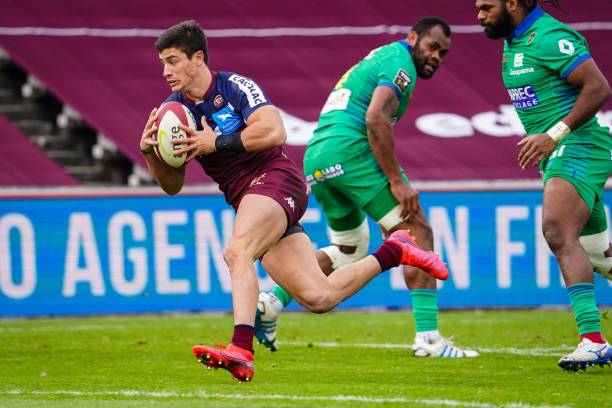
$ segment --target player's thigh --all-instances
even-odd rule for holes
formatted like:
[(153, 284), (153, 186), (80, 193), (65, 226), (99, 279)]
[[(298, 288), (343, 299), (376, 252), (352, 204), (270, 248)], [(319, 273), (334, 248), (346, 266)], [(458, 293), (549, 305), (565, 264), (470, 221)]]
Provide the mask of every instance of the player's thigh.
[(238, 207), (232, 233), (232, 237), (228, 245), (238, 250), (243, 251), (243, 254), (254, 260), (261, 256), (281, 238), (287, 228), (287, 216), (282, 206), (275, 200), (267, 196), (256, 194), (247, 194), (242, 199)]
[(547, 231), (560, 233), (564, 236), (573, 236), (578, 237), (580, 232), (586, 224), (590, 214), (593, 203), (592, 198), (588, 198), (592, 191), (582, 188), (576, 187), (581, 185), (580, 181), (565, 175), (558, 175), (547, 179), (544, 188), (542, 209), (543, 227), (545, 235), (547, 235)]
[[(581, 235), (587, 235), (604, 231), (607, 227), (603, 210), (603, 190), (606, 182), (612, 170), (612, 161), (610, 157), (610, 150), (606, 144), (572, 143), (566, 143), (557, 147), (550, 156), (544, 166), (544, 172), (545, 194), (543, 208), (545, 216), (556, 218), (566, 217), (567, 220), (573, 220), (584, 227)], [(567, 183), (571, 184), (575, 192), (563, 192), (563, 185), (568, 188)], [(556, 197), (558, 192), (567, 198), (559, 202)], [(587, 220), (583, 220), (585, 206), (587, 213)], [(550, 183), (554, 179), (563, 179), (566, 183), (558, 181)]]
[(308, 237), (305, 233), (295, 233), (283, 238), (272, 246), (262, 258), (262, 265), (275, 282), (289, 292), (292, 296), (302, 298), (307, 297), (310, 293), (315, 294), (315, 292), (323, 290), (328, 286), (327, 278), (322, 272), (317, 261), (314, 248)]

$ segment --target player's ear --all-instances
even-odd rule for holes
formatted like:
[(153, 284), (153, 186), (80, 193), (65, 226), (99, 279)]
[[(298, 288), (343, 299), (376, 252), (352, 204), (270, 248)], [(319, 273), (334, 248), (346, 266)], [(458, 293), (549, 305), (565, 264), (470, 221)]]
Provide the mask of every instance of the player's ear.
[(408, 33), (407, 40), (411, 47), (414, 47), (418, 39), (418, 35), (415, 31), (411, 31)]
[(517, 10), (519, 6), (519, 1), (517, 0), (505, 0), (507, 10), (511, 12), (513, 12)]
[(205, 55), (203, 51), (199, 50), (194, 53), (192, 58), (196, 61), (197, 65), (200, 66), (204, 64), (205, 62)]

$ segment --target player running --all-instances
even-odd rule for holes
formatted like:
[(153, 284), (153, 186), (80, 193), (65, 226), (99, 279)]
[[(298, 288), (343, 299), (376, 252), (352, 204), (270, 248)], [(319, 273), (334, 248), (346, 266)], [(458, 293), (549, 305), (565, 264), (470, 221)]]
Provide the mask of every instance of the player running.
[[(612, 146), (608, 128), (601, 127), (594, 116), (611, 95), (610, 87), (589, 53), (587, 42), (582, 35), (544, 12), (535, 0), (477, 0), (478, 19), (489, 39), (504, 39), (502, 66), (503, 81), (528, 136), (520, 141), (519, 164), (524, 170), (529, 164), (538, 165), (544, 181), (543, 216), (542, 226), (544, 236), (558, 262), (566, 285), (581, 340), (575, 351), (561, 358), (558, 365), (565, 370), (574, 371), (595, 365), (604, 365), (612, 360), (612, 349), (601, 333), (600, 317), (596, 304), (593, 280), (593, 269), (610, 280), (612, 250), (607, 235), (607, 223), (603, 200), (603, 188), (612, 170), (611, 152)], [(559, 1), (551, 1), (557, 8)]]
[[(447, 23), (438, 17), (426, 17), (417, 22), (405, 39), (388, 44), (374, 50), (345, 73), (336, 84), (321, 112), (317, 128), (307, 146), (304, 159), (304, 171), (317, 201), (323, 210), (328, 223), (331, 245), (318, 251), (317, 258), (321, 269), (328, 275), (346, 265), (364, 258), (367, 254), (369, 244), (368, 215), (386, 231), (411, 230), (424, 250), (433, 250), (433, 232), (419, 203), (418, 193), (411, 185), (395, 155), (393, 126), (404, 114), (413, 94), (418, 77), (428, 79), (433, 76), (449, 51), (451, 31)], [(478, 352), (457, 348), (438, 331), (438, 312), (436, 280), (414, 267), (404, 267), (404, 276), (411, 295), (416, 327), (413, 354), (418, 357), (476, 357)], [(276, 331), (278, 314), (293, 299), (279, 284), (272, 293), (260, 293), (255, 332), (258, 340), (272, 351), (276, 349)]]
[[(222, 252), (231, 275), (234, 318), (235, 325), (231, 343), (226, 347), (193, 346), (192, 353), (204, 364), (211, 368), (224, 368), (240, 381), (250, 381), (254, 376), (253, 339), (255, 314), (259, 289), (253, 261), (260, 259), (268, 273), (309, 310), (319, 313), (327, 311), (357, 291), (382, 271), (400, 264), (418, 265), (436, 278), (446, 279), (449, 272), (438, 257), (417, 247), (412, 237), (405, 231), (398, 231), (370, 256), (345, 266), (332, 276), (326, 277), (318, 266), (312, 245), (298, 222), (307, 207), (306, 186), (298, 169), (285, 155), (282, 149), (286, 136), (279, 113), (262, 89), (252, 80), (236, 73), (211, 71), (208, 65), (208, 50), (205, 33), (194, 21), (187, 21), (165, 30), (155, 43), (163, 69), (163, 75), (173, 92), (165, 101), (177, 101), (187, 106), (199, 122), (197, 131), (182, 126), (189, 136), (179, 141), (187, 146), (177, 150), (176, 154), (186, 153), (188, 161), (197, 160), (207, 174), (217, 182), (227, 201), (237, 211), (231, 239)], [(140, 140), (140, 146), (150, 171), (165, 192), (172, 195), (180, 191), (184, 183), (185, 167), (173, 168), (161, 161), (153, 152), (156, 114), (155, 108), (151, 113)]]

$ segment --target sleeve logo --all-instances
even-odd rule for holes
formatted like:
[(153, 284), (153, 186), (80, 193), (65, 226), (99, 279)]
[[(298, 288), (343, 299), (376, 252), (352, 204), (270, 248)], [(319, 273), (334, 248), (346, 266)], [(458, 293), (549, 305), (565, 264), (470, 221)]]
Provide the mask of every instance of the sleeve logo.
[(263, 92), (259, 86), (253, 81), (245, 77), (235, 74), (234, 74), (229, 77), (229, 81), (236, 83), (239, 87), (242, 92), (246, 94), (250, 107), (252, 108), (262, 103), (267, 102), (267, 100)]
[(402, 69), (399, 69), (397, 73), (393, 82), (399, 88), (402, 93), (404, 93), (410, 84), (411, 84), (412, 80), (407, 73), (407, 72)]
[(574, 52), (574, 46), (570, 41), (563, 39), (559, 40), (558, 44), (560, 52), (561, 52), (568, 55), (572, 55)]

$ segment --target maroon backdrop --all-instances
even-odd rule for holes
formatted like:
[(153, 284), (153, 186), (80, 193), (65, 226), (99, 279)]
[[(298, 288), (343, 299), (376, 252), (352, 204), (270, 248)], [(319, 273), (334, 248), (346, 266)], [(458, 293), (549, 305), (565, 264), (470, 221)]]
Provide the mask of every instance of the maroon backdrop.
[[(501, 82), (500, 67), (502, 42), (487, 40), (476, 23), (475, 1), (435, 0), (426, 1), (309, 0), (236, 2), (227, 0), (213, 2), (184, 0), (157, 2), (139, 0), (55, 1), (22, 0), (14, 2), (0, 14), (0, 46), (64, 100), (74, 107), (95, 127), (114, 140), (123, 154), (144, 165), (136, 145), (149, 110), (169, 94), (153, 44), (159, 31), (185, 19), (193, 18), (209, 31), (210, 64), (213, 69), (235, 71), (252, 77), (265, 89), (273, 101), (288, 114), (308, 122), (315, 121), (330, 89), (344, 71), (375, 47), (402, 38), (403, 33), (391, 34), (394, 25), (408, 26), (423, 15), (438, 15), (448, 20), (455, 28), (451, 50), (444, 65), (432, 80), (418, 82), (414, 99), (402, 121), (396, 125), (398, 156), (411, 178), (418, 180), (499, 179), (537, 178), (535, 170), (521, 171), (516, 162), (519, 129), (510, 115), (498, 116), (510, 103)], [(571, 14), (565, 15), (545, 5), (545, 10), (567, 22), (579, 23), (600, 68), (612, 80), (612, 55), (609, 44), (612, 31), (612, 8), (609, 0), (568, 0), (563, 3)], [(363, 35), (266, 35), (218, 31), (224, 29), (316, 28), (327, 27), (377, 27), (386, 32)], [(287, 121), (291, 136), (290, 155), (299, 163), (303, 150), (294, 131), (295, 122)], [(98, 31), (39, 31), (42, 35), (33, 35), (42, 28), (64, 28), (114, 29)], [(206, 181), (201, 170), (188, 172), (188, 182)], [(612, 122), (612, 102), (602, 110)], [(433, 113), (453, 114), (432, 120)], [(141, 29), (121, 32), (115, 29)]]
[(13, 186), (18, 187), (29, 186), (70, 185), (78, 185), (77, 181), (60, 166), (46, 155), (42, 150), (10, 123), (6, 117), (0, 114), (0, 131), (3, 141), (2, 155), (0, 157), (0, 186)]

